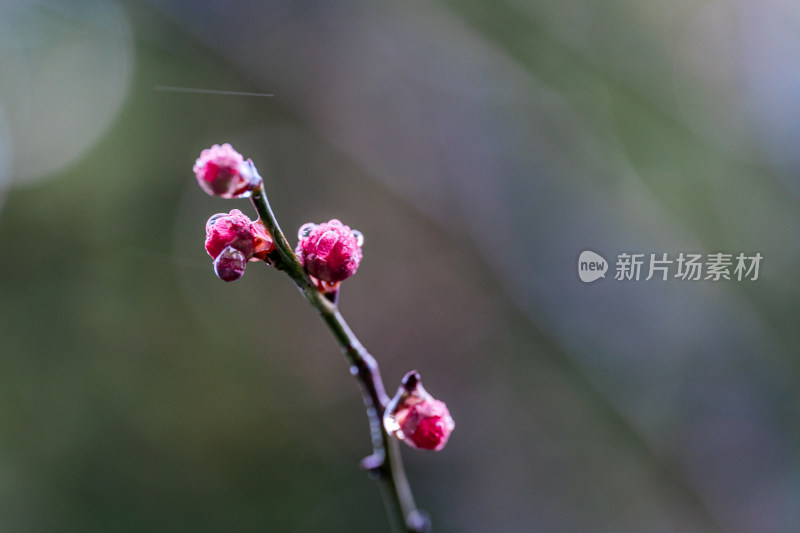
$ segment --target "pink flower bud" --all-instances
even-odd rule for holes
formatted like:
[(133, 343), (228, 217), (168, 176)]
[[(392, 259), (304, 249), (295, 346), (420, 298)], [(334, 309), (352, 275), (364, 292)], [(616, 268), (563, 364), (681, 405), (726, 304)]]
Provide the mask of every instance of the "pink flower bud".
[(363, 243), (363, 236), (358, 232), (343, 224), (338, 220), (334, 219), (318, 225), (310, 224), (304, 224), (299, 233), (299, 242), (296, 249), (296, 253), (308, 273), (312, 276), (322, 281), (335, 284), (353, 275), (356, 271), (362, 258), (361, 247)]
[(274, 250), (274, 243), (261, 221), (252, 221), (238, 209), (234, 209), (229, 214), (221, 213), (211, 216), (206, 225), (206, 236), (205, 247), (210, 256), (215, 260), (214, 267), (218, 277), (226, 281), (233, 281), (239, 278), (244, 272), (244, 266), (247, 261), (267, 260), (268, 254)]
[(207, 194), (224, 198), (239, 198), (248, 196), (253, 188), (260, 185), (261, 179), (250, 161), (245, 162), (242, 155), (235, 150), (229, 143), (221, 145), (214, 145), (210, 148), (202, 151), (193, 168), (200, 186)]
[(403, 378), (402, 384), (394, 398), (390, 401), (383, 418), (384, 428), (392, 435), (415, 448), (438, 451), (445, 446), (455, 425), (445, 403), (432, 397), (422, 386), (420, 376), (416, 371), (411, 371)]
[(252, 229), (253, 222), (238, 209), (233, 209), (229, 214), (221, 213), (213, 215), (206, 224), (206, 236), (205, 247), (210, 256), (215, 259), (227, 247), (232, 246), (244, 254), (249, 259), (255, 253), (255, 240)]
[(214, 269), (217, 276), (224, 281), (229, 282), (235, 281), (242, 277), (246, 268), (247, 260), (241, 251), (229, 245), (217, 256), (214, 262)]

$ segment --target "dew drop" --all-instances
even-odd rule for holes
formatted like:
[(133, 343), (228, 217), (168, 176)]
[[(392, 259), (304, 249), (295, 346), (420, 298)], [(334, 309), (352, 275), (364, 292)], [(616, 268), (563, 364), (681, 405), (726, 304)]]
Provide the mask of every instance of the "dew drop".
[(211, 216), (208, 220), (206, 224), (207, 228), (213, 226), (219, 219), (229, 215), (226, 213), (218, 213), (216, 214)]
[(400, 425), (396, 417), (387, 411), (386, 415), (385, 413), (383, 419), (383, 424), (385, 429), (387, 433), (392, 434), (396, 437), (402, 440), (405, 436), (400, 428)]
[(360, 231), (356, 230), (351, 230), (353, 235), (356, 237), (357, 244), (359, 247), (363, 246), (364, 241), (364, 237), (362, 233)]
[(217, 276), (224, 281), (229, 282), (235, 281), (241, 278), (244, 273), (247, 263), (247, 259), (242, 252), (228, 245), (220, 254), (214, 262), (214, 269)]
[(213, 215), (207, 220), (205, 228), (206, 234), (207, 236), (213, 231), (212, 229), (219, 220), (225, 217), (230, 216), (226, 213), (218, 213)]
[(305, 223), (299, 228), (298, 233), (298, 238), (301, 239), (308, 237), (311, 232), (318, 225), (313, 223)]

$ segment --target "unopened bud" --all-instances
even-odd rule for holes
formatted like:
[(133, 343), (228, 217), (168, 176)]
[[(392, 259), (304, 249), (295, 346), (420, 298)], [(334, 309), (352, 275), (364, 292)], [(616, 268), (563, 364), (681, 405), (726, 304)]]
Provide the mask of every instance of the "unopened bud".
[[(267, 260), (267, 255), (274, 250), (274, 243), (263, 224), (259, 221), (253, 221), (236, 208), (229, 213), (221, 213), (213, 215), (206, 223), (206, 235), (205, 246), (206, 250), (215, 261), (215, 270), (220, 278), (230, 281), (237, 279), (244, 273), (244, 267), (237, 266), (240, 261), (239, 255), (233, 255), (229, 248), (238, 251), (244, 263), (250, 261)], [(219, 260), (223, 253), (227, 253), (226, 259)], [(224, 266), (218, 266), (217, 260), (223, 261)], [(223, 270), (227, 273), (224, 277), (219, 273)], [(234, 276), (233, 272), (239, 272), (239, 276)]]
[(213, 215), (206, 223), (206, 236), (205, 247), (210, 256), (215, 259), (226, 247), (231, 246), (239, 250), (249, 259), (255, 251), (255, 240), (252, 229), (252, 220), (237, 209), (233, 209), (229, 214), (221, 213)]
[(250, 195), (252, 189), (260, 185), (261, 181), (251, 161), (245, 162), (243, 156), (229, 144), (214, 145), (210, 148), (202, 151), (193, 168), (199, 184), (207, 194), (224, 198), (242, 198)]
[(308, 273), (319, 280), (330, 283), (338, 283), (351, 276), (356, 272), (362, 258), (361, 247), (363, 243), (363, 236), (358, 232), (343, 224), (338, 220), (334, 219), (318, 225), (309, 223), (302, 226), (299, 233), (299, 241), (296, 252)]
[(423, 387), (419, 375), (415, 370), (406, 374), (398, 391), (387, 407), (383, 420), (386, 431), (407, 444), (415, 448), (438, 451), (445, 446), (455, 425), (445, 403), (432, 397)]

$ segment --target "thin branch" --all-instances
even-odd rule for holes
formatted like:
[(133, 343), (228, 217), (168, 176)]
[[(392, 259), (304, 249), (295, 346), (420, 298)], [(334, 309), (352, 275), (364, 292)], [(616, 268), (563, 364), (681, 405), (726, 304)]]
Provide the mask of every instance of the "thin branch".
[(350, 371), (359, 383), (369, 422), (373, 453), (362, 461), (362, 466), (380, 485), (381, 491), (393, 531), (397, 533), (423, 533), (430, 530), (430, 523), (425, 514), (417, 509), (403, 466), (398, 443), (386, 431), (382, 422), (382, 417), (389, 400), (383, 385), (377, 361), (365, 348), (352, 331), (333, 302), (326, 298), (305, 271), (280, 228), (264, 192), (263, 183), (251, 193), (251, 200), (261, 220), (274, 240), (276, 251), (272, 259), (273, 265), (288, 274), (309, 303), (316, 309), (338, 343), (350, 366)]

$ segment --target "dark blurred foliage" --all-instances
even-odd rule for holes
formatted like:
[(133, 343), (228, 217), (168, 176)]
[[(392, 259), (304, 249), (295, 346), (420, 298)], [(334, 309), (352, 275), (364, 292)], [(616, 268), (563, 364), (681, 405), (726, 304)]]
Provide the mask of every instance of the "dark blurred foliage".
[[(8, 2), (0, 4), (0, 413), (0, 530), (34, 532), (386, 531), (378, 490), (356, 466), (370, 448), (360, 395), (332, 338), (286, 277), (257, 263), (234, 285), (217, 280), (202, 245), (205, 219), (236, 207), (254, 215), (247, 202), (207, 198), (194, 183), (191, 166), (203, 147), (227, 141), (256, 162), (279, 220), (290, 237), (303, 222), (339, 218), (366, 235), (363, 266), (344, 286), (340, 309), (380, 363), (390, 393), (407, 370), (418, 368), (429, 391), (447, 402), (457, 424), (447, 449), (436, 454), (404, 450), (417, 500), (440, 532), (786, 532), (800, 529), (798, 272), (800, 84), (800, 10), (790, 2), (481, 1), (413, 2), (252, 1)], [(588, 248), (612, 260), (620, 252), (760, 252), (764, 257), (758, 281), (614, 281), (612, 276), (587, 286), (576, 278), (576, 257)], [(271, 98), (160, 91), (162, 86), (272, 93)]]

